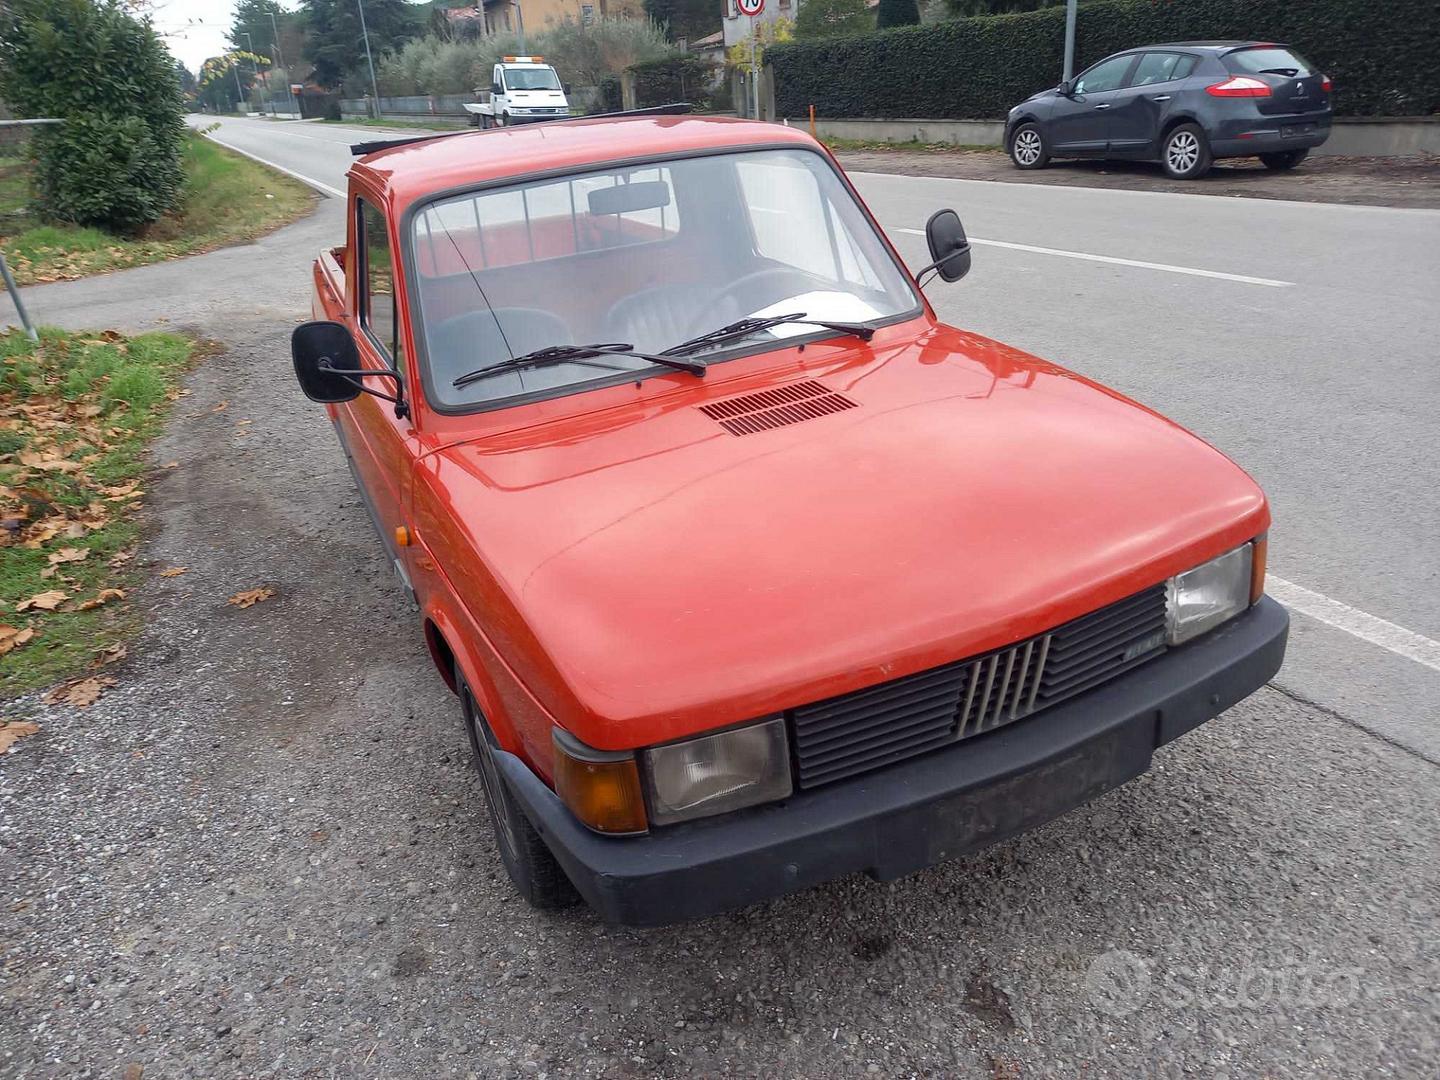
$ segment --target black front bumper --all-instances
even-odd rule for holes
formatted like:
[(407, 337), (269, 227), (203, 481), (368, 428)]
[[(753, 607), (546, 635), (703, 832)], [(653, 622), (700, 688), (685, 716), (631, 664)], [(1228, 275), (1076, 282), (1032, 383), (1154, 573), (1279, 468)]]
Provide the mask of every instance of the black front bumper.
[(854, 779), (797, 794), (783, 803), (657, 830), (643, 837), (607, 838), (588, 831), (518, 757), (499, 752), (497, 762), (522, 806), (587, 902), (610, 923), (660, 925), (693, 919), (773, 898), (857, 871), (888, 880), (972, 852), (1046, 822), (1147, 771), (1153, 751), (1245, 698), (1276, 674), (1284, 658), (1289, 619), (1276, 601), (1267, 598), (1222, 628), (1078, 697), (1004, 728)]

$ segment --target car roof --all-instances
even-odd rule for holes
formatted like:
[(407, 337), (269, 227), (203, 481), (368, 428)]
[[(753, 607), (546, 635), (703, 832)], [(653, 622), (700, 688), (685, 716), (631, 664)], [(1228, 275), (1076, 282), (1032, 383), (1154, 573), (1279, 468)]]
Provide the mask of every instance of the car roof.
[(780, 145), (795, 145), (813, 149), (820, 145), (798, 128), (735, 118), (680, 115), (580, 118), (461, 133), (387, 148), (365, 156), (351, 166), (350, 174), (376, 186), (396, 211), (436, 193), (494, 181), (515, 180), (546, 173), (583, 170), (619, 161)]
[(1210, 40), (1208, 41), (1185, 41), (1161, 43), (1142, 47), (1146, 49), (1184, 48), (1216, 52), (1222, 52), (1252, 47), (1275, 47), (1276, 43), (1268, 42), (1237, 40)]

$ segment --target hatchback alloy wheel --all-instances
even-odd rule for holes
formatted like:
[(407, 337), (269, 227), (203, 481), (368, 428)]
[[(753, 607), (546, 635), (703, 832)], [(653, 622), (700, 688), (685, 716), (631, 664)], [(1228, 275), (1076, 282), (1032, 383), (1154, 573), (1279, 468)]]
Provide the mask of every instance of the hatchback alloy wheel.
[(1209, 170), (1213, 159), (1202, 128), (1192, 123), (1187, 123), (1173, 130), (1165, 140), (1162, 153), (1162, 162), (1168, 175), (1177, 179), (1197, 179)]
[(1173, 171), (1180, 173), (1188, 172), (1192, 169), (1199, 157), (1199, 148), (1198, 141), (1190, 132), (1181, 132), (1171, 140), (1167, 153), (1167, 159)]
[(1041, 152), (1041, 143), (1039, 133), (1033, 129), (1026, 129), (1017, 136), (1015, 143), (1015, 154), (1020, 163), (1026, 165), (1033, 165), (1038, 159)]
[(1038, 126), (1031, 122), (1027, 122), (1017, 129), (1011, 138), (1010, 155), (1015, 166), (1025, 170), (1041, 168), (1048, 163), (1049, 155), (1043, 136)]

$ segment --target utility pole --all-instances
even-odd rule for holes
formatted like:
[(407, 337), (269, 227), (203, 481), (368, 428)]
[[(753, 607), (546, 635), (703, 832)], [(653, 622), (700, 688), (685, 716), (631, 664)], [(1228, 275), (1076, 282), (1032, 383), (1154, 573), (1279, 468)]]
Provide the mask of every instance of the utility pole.
[(234, 77), (237, 90), (237, 100), (236, 107), (237, 111), (242, 111), (240, 107), (244, 99), (244, 94), (239, 75), (239, 62), (238, 58), (232, 56), (232, 73)]
[(519, 52), (523, 55), (528, 55), (526, 47), (526, 40), (522, 8), (519, 0), (515, 0), (515, 6), (517, 21), (519, 45)]
[(1069, 81), (1073, 76), (1077, 10), (1077, 0), (1067, 0), (1063, 80)]
[[(241, 33), (247, 40), (247, 46), (248, 50), (252, 56), (256, 55), (254, 51), (253, 40), (251, 33), (241, 31)], [(258, 66), (252, 58), (252, 70), (257, 79), (259, 78)], [(263, 99), (262, 101), (261, 113), (264, 114)], [(268, 88), (268, 80), (267, 82), (267, 90)]]
[(374, 96), (373, 114), (375, 119), (379, 119), (379, 106), (378, 83), (376, 79), (368, 32), (365, 22), (363, 6), (363, 0), (357, 0), (357, 7), (359, 11), (363, 39), (367, 57), (367, 61), (372, 81), (372, 92)]
[(284, 61), (279, 40), (278, 26), (273, 8), (268, 12), (272, 26), (272, 45), (276, 60), (282, 70), (286, 71), (286, 87), (287, 101), (291, 107), (290, 111), (298, 115), (299, 111), (293, 95), (290, 90), (290, 75)]

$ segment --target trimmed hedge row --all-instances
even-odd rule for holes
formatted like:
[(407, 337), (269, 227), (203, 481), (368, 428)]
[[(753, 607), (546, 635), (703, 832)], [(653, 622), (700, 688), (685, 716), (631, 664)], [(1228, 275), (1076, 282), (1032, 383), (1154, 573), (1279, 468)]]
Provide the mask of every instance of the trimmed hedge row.
[[(1015, 103), (1058, 82), (1063, 68), (1065, 12), (1062, 5), (1027, 13), (955, 19), (863, 35), (773, 45), (765, 57), (774, 69), (779, 116), (802, 116), (813, 103), (819, 116), (978, 119), (1003, 117)], [(1440, 66), (1435, 57), (1435, 43), (1440, 40), (1440, 4), (1433, 0), (1161, 0), (1106, 0), (1082, 5), (1077, 13), (1076, 72), (1109, 54), (1126, 48), (1169, 41), (1227, 39), (1287, 42), (1335, 80), (1334, 102), (1337, 114), (1401, 116), (1440, 113)]]

